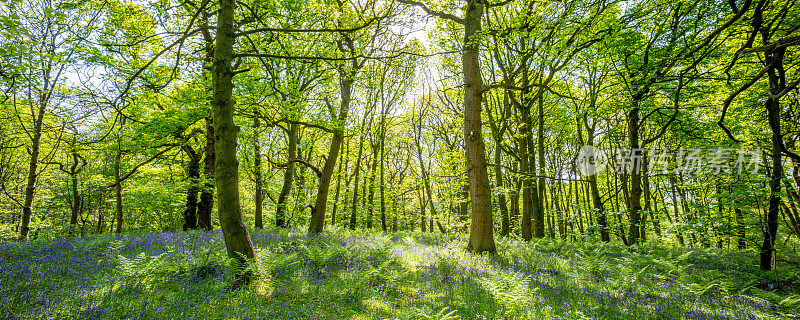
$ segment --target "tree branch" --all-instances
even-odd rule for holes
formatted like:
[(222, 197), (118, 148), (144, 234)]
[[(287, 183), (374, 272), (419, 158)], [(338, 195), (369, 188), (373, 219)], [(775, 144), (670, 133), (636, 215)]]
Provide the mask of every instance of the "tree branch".
[(411, 0), (397, 0), (398, 2), (409, 5), (415, 6), (421, 9), (431, 16), (435, 16), (444, 19), (452, 21), (462, 25), (466, 22), (463, 19), (451, 14), (446, 13), (431, 9), (426, 5), (424, 3)]

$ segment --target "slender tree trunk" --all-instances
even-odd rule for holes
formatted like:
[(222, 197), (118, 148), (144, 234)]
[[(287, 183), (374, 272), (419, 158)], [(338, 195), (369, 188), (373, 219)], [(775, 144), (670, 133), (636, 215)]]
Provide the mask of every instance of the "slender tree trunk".
[[(115, 211), (116, 229), (116, 233), (122, 233), (122, 229), (124, 221), (123, 208), (122, 189), (121, 172), (121, 159), (122, 155), (121, 142), (121, 131), (120, 133), (120, 137), (118, 137), (116, 154), (114, 161), (114, 172), (115, 180), (117, 183), (115, 186)], [(124, 116), (121, 123), (121, 128), (124, 127), (125, 121)]]
[(28, 239), (32, 217), (32, 208), (36, 190), (36, 185), (38, 178), (38, 173), (41, 144), (41, 140), (46, 109), (46, 101), (45, 94), (42, 94), (38, 103), (38, 112), (35, 116), (34, 121), (34, 126), (31, 138), (29, 166), (28, 171), (21, 219), (20, 232), (20, 237), (23, 241)]
[(186, 201), (186, 207), (183, 213), (184, 222), (183, 227), (183, 231), (192, 230), (197, 229), (197, 215), (199, 184), (200, 171), (199, 170), (201, 155), (190, 146), (182, 146), (189, 160), (187, 168), (189, 187), (187, 188)]
[(629, 144), (631, 155), (631, 165), (629, 174), (630, 178), (630, 192), (627, 200), (630, 220), (629, 236), (627, 245), (637, 244), (640, 238), (641, 214), (641, 200), (642, 192), (641, 181), (642, 177), (640, 167), (636, 160), (636, 153), (640, 150), (639, 137), (639, 112), (638, 101), (634, 98), (634, 106), (628, 113), (628, 132)]
[(380, 129), (381, 130), (380, 139), (380, 170), (379, 168), (380, 176), (379, 186), (380, 190), (380, 212), (381, 226), (383, 231), (387, 233), (386, 212), (385, 189), (385, 151), (386, 129), (386, 113), (382, 113)]
[[(361, 165), (361, 161), (363, 154), (363, 149), (364, 139), (359, 139), (359, 148), (353, 174), (354, 183), (352, 204), (351, 208), (350, 223), (350, 229), (355, 230), (357, 223), (357, 215), (358, 191)], [(365, 122), (362, 119), (362, 129)]]
[(781, 132), (781, 108), (779, 100), (773, 97), (783, 90), (786, 81), (782, 81), (783, 74), (778, 74), (775, 70), (782, 70), (785, 46), (773, 52), (767, 52), (765, 55), (765, 64), (769, 66), (768, 73), (770, 88), (770, 95), (767, 99), (765, 104), (768, 115), (768, 122), (772, 133), (771, 142), (771, 169), (769, 186), (770, 190), (769, 206), (766, 213), (765, 224), (764, 240), (761, 246), (760, 261), (760, 266), (762, 270), (772, 270), (772, 260), (775, 249), (775, 242), (777, 237), (778, 223), (778, 219), (781, 201), (780, 193), (782, 184), (783, 172), (782, 156), (783, 148), (783, 138)]
[[(623, 242), (623, 244), (628, 245), (628, 240), (624, 229), (623, 222), (621, 214), (622, 211), (619, 202), (619, 196), (615, 196), (615, 206), (616, 206), (614, 214), (616, 220), (617, 230), (618, 235)], [(622, 179), (623, 184), (621, 187), (618, 183), (621, 177), (615, 173), (614, 186), (615, 190), (620, 190), (622, 187), (623, 192), (627, 189), (626, 180)], [(611, 175), (609, 175), (607, 179), (612, 180)], [(622, 198), (627, 200), (626, 195)], [(611, 185), (610, 180), (608, 185)]]
[(95, 233), (100, 234), (102, 234), (104, 230), (104, 218), (103, 211), (99, 210), (98, 213), (98, 218)]
[(510, 221), (510, 233), (515, 233), (515, 229), (517, 230), (516, 234), (519, 235), (520, 228), (516, 227), (519, 220), (520, 214), (519, 202), (520, 196), (520, 191), (522, 187), (522, 180), (517, 178), (514, 184), (514, 188), (510, 196), (511, 200)]
[[(682, 175), (678, 174), (676, 182), (678, 178), (681, 186), (678, 190), (678, 194), (680, 197), (680, 201), (682, 205), (683, 213), (682, 217), (687, 223), (691, 223), (694, 219), (692, 211), (689, 206), (687, 198), (686, 183), (685, 183)], [(696, 233), (690, 233), (692, 240), (691, 245), (694, 246), (698, 242), (697, 239)]]
[[(504, 183), (501, 165), (502, 159), (501, 155), (502, 149), (503, 131), (504, 133), (505, 123), (503, 123), (503, 129), (499, 128), (491, 112), (487, 112), (489, 123), (495, 146), (494, 153), (494, 163), (496, 164), (494, 171), (495, 184), (498, 189), (497, 200), (497, 204), (500, 209), (501, 217), (501, 236), (503, 237), (508, 236), (510, 227), (509, 224), (509, 215), (506, 200), (506, 195), (503, 189)], [(508, 91), (505, 91), (503, 106), (507, 106), (510, 104)], [(505, 122), (507, 120), (503, 119), (501, 120)]]
[(680, 230), (680, 215), (678, 194), (676, 186), (676, 178), (674, 175), (670, 175), (669, 178), (672, 196), (675, 219), (676, 235), (680, 244), (685, 245), (683, 234)]
[[(523, 240), (530, 241), (532, 238), (532, 196), (534, 192), (532, 189), (532, 180), (529, 162), (530, 158), (528, 154), (529, 138), (530, 132), (526, 129), (528, 124), (524, 124), (521, 129), (523, 136), (519, 145), (519, 150), (520, 168), (522, 172), (522, 186), (521, 190), (522, 196), (522, 210), (521, 233)], [(528, 113), (523, 108), (522, 113), (523, 123), (527, 123), (526, 119)]]
[[(423, 195), (424, 191), (420, 190), (419, 192), (418, 190), (418, 195), (420, 206), (420, 218), (421, 226), (420, 224), (421, 232), (426, 232), (427, 225), (426, 222), (426, 208), (427, 204), (426, 203), (425, 196)], [(431, 232), (433, 231), (432, 229)]]
[(398, 211), (397, 209), (399, 201), (400, 196), (397, 196), (393, 199), (392, 204), (392, 213), (393, 217), (392, 232), (397, 232), (398, 230)]
[[(603, 201), (600, 196), (597, 180), (597, 173), (589, 175), (588, 177), (594, 209), (594, 213), (596, 218), (602, 241), (606, 243), (610, 241), (609, 229), (605, 213)], [(594, 147), (594, 128), (589, 127), (586, 123), (587, 135), (587, 139), (586, 142), (589, 147)], [(584, 117), (584, 124), (586, 122)]]
[[(588, 192), (583, 192), (582, 187), (580, 182), (576, 180), (573, 182), (576, 201), (574, 207), (577, 215), (578, 221), (578, 226), (580, 234), (583, 235), (585, 231), (583, 208), (588, 207)], [(592, 229), (592, 224), (590, 219), (587, 223), (589, 229)], [(573, 169), (573, 173), (577, 178), (577, 173)], [(583, 198), (583, 203), (581, 203), (581, 198)], [(593, 231), (591, 234), (593, 235)]]
[(379, 159), (379, 146), (377, 143), (371, 146), (371, 150), (373, 155), (369, 176), (369, 192), (366, 200), (367, 202), (367, 229), (373, 229), (373, 214), (374, 210), (375, 182), (376, 178)]
[(648, 167), (648, 162), (647, 155), (645, 151), (643, 151), (643, 155), (641, 161), (642, 184), (643, 188), (644, 204), (644, 209), (641, 216), (640, 228), (639, 232), (640, 234), (640, 238), (643, 242), (647, 240), (646, 232), (646, 228), (648, 216), (651, 212), (651, 197)]
[[(433, 191), (431, 186), (429, 174), (423, 160), (422, 155), (422, 150), (419, 139), (417, 141), (417, 148), (418, 152), (417, 155), (420, 166), (422, 173), (423, 186), (427, 204), (430, 206), (430, 232), (433, 232), (433, 221), (437, 215), (437, 211), (433, 199)], [(439, 228), (444, 234), (443, 228)], [(420, 127), (421, 129), (421, 122)]]
[[(501, 236), (508, 236), (510, 231), (509, 216), (508, 208), (507, 208), (505, 192), (501, 191), (498, 192), (498, 205), (500, 209), (501, 217)], [(499, 188), (503, 188), (504, 184), (504, 181), (502, 177), (502, 170), (500, 166), (496, 166), (494, 171), (495, 175), (495, 179), (496, 183)], [(501, 153), (500, 146), (496, 147), (494, 159), (496, 164), (500, 164), (501, 162), (500, 151)]]
[(543, 95), (538, 96), (538, 123), (537, 137), (538, 159), (538, 189), (539, 193), (538, 197), (540, 200), (535, 203), (534, 214), (534, 237), (538, 238), (543, 237), (544, 221), (545, 211), (543, 203), (546, 196), (546, 188), (544, 176), (545, 176), (544, 139), (544, 128)]
[[(209, 114), (205, 118), (205, 137), (203, 177), (205, 182), (200, 195), (200, 201), (197, 212), (199, 227), (206, 230), (212, 230), (211, 216), (213, 209), (215, 188), (214, 184), (215, 178), (215, 167), (216, 158), (213, 110), (209, 110)], [(213, 39), (208, 29), (203, 29), (204, 46), (205, 56), (203, 69), (210, 70), (213, 65), (214, 52), (213, 45)], [(200, 27), (208, 27), (209, 13), (207, 12), (201, 12)], [(213, 97), (213, 88), (208, 88), (212, 95)], [(204, 72), (204, 80), (206, 76)], [(209, 102), (213, 103), (213, 100)]]
[[(72, 153), (72, 157), (73, 163), (70, 170), (70, 180), (71, 186), (72, 200), (70, 222), (70, 227), (69, 234), (71, 235), (74, 231), (77, 226), (78, 218), (82, 210), (82, 198), (79, 192), (78, 187), (78, 175), (80, 171), (79, 166), (79, 158), (76, 150), (73, 147)], [(75, 139), (73, 137), (73, 145), (76, 143)]]
[[(652, 200), (653, 205), (652, 210), (652, 218), (654, 231), (657, 237), (661, 239), (662, 233), (660, 223), (661, 211), (658, 200), (659, 193), (652, 194), (652, 191), (650, 191), (652, 195), (651, 194)], [(658, 190), (658, 182), (655, 180), (654, 184)], [(648, 186), (649, 189), (649, 183)]]
[(344, 166), (345, 172), (347, 169), (347, 164), (349, 156), (349, 144), (343, 142), (345, 146), (345, 151), (344, 155), (343, 160), (339, 162), (338, 166), (337, 175), (337, 180), (331, 216), (331, 225), (336, 225), (336, 215), (338, 207), (338, 203), (340, 194), (342, 175), (344, 174), (342, 170), (344, 162)]
[(255, 193), (254, 197), (255, 213), (255, 222), (254, 224), (256, 228), (263, 229), (263, 186), (261, 150), (260, 139), (260, 112), (257, 106), (253, 107), (254, 114), (253, 125), (252, 129), (253, 129), (254, 167)]
[(744, 219), (743, 214), (741, 208), (735, 208), (735, 213), (737, 221), (738, 227), (738, 238), (737, 247), (740, 251), (746, 249), (746, 241), (745, 243), (746, 235), (746, 228), (744, 224)]
[[(219, 218), (226, 248), (229, 256), (243, 263), (245, 259), (256, 259), (255, 251), (248, 231), (242, 218), (239, 194), (239, 164), (236, 157), (237, 149), (237, 136), (239, 129), (234, 122), (234, 102), (232, 98), (233, 85), (232, 80), (234, 74), (231, 68), (235, 38), (234, 20), (235, 0), (220, 0), (217, 19), (218, 23), (212, 71), (214, 120), (215, 146), (216, 159), (215, 164), (215, 181), (218, 203)], [(240, 280), (250, 281), (251, 273), (236, 275)]]
[[(311, 219), (308, 231), (309, 234), (318, 234), (323, 232), (326, 210), (329, 188), (332, 177), (339, 155), (341, 146), (344, 140), (344, 124), (346, 121), (351, 100), (351, 92), (355, 74), (358, 70), (353, 70), (351, 74), (341, 75), (340, 86), (340, 97), (341, 97), (339, 114), (337, 119), (341, 126), (335, 129), (333, 137), (325, 163), (319, 181), (319, 187), (315, 204), (311, 210)], [(350, 223), (354, 222), (353, 216)], [(350, 228), (355, 228), (352, 224)]]
[(296, 165), (294, 161), (297, 157), (297, 145), (299, 138), (298, 134), (299, 130), (297, 123), (293, 122), (289, 124), (287, 150), (287, 164), (284, 173), (283, 182), (276, 206), (276, 227), (281, 228), (286, 227), (286, 220), (285, 215), (287, 202), (292, 189), (296, 170)]

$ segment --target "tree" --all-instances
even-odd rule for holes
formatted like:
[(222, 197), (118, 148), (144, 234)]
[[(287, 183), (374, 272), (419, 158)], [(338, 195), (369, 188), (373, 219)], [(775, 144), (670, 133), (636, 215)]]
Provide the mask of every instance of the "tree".
[[(214, 112), (215, 166), (215, 183), (217, 195), (219, 217), (227, 251), (229, 256), (244, 263), (246, 259), (256, 259), (255, 251), (248, 231), (243, 222), (239, 194), (239, 180), (238, 161), (236, 156), (238, 128), (234, 122), (234, 102), (232, 98), (234, 70), (231, 65), (234, 53), (233, 48), (236, 37), (234, 23), (234, 16), (236, 5), (235, 0), (220, 0), (217, 18), (217, 30), (212, 69), (212, 89), (213, 93), (212, 104)], [(243, 278), (246, 282), (250, 275), (243, 274)]]

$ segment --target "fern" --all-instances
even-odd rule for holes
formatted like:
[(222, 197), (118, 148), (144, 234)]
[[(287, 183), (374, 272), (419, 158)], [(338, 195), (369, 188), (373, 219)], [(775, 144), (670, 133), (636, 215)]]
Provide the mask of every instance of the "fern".
[(166, 271), (162, 258), (168, 251), (156, 256), (150, 256), (142, 252), (134, 258), (129, 259), (123, 255), (117, 255), (118, 265), (116, 269), (119, 274), (123, 277), (128, 288), (137, 289), (149, 289), (155, 281), (156, 283)]
[(446, 306), (439, 310), (434, 314), (432, 309), (425, 305), (422, 309), (414, 308), (417, 314), (417, 318), (421, 319), (434, 320), (454, 320), (460, 318), (456, 314), (456, 310), (452, 310)]
[(285, 277), (290, 275), (287, 271), (300, 262), (297, 259), (297, 253), (293, 253), (285, 256), (274, 254), (261, 254), (260, 258), (262, 269), (264, 272), (268, 273), (273, 276), (278, 277)]
[(528, 297), (532, 294), (530, 285), (531, 277), (527, 276), (521, 279), (516, 278), (512, 275), (502, 273), (498, 273), (488, 277), (477, 279), (484, 289), (491, 293), (493, 297), (513, 315), (521, 316), (524, 312), (528, 302)]
[(778, 305), (783, 308), (792, 309), (800, 309), (800, 295), (790, 295), (784, 299), (779, 302)]
[(302, 250), (303, 254), (309, 259), (313, 261), (314, 265), (321, 268), (329, 264), (332, 259), (344, 253), (345, 249), (338, 247), (322, 247), (313, 245), (309, 246), (303, 245)]

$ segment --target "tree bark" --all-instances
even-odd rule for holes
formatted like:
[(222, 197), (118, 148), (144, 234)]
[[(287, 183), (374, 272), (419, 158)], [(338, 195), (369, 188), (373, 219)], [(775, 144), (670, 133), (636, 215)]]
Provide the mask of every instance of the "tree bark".
[(464, 108), (465, 112), (464, 125), (465, 157), (467, 161), (467, 166), (472, 214), (468, 246), (468, 250), (475, 252), (496, 252), (496, 248), (493, 235), (491, 199), (485, 157), (486, 153), (482, 133), (481, 110), (482, 93), (483, 87), (479, 62), (479, 41), (481, 26), (481, 20), (484, 8), (482, 3), (476, 0), (469, 0), (466, 5), (464, 20), (464, 51), (462, 55), (462, 67), (464, 82)]
[[(122, 229), (124, 221), (123, 208), (122, 189), (121, 172), (121, 159), (122, 155), (121, 144), (121, 131), (120, 133), (120, 137), (118, 137), (116, 154), (114, 161), (114, 172), (115, 180), (117, 183), (115, 186), (115, 211), (116, 229), (115, 231), (117, 234), (122, 233)], [(124, 126), (126, 118), (125, 120), (124, 116), (121, 123), (120, 132)]]
[[(216, 158), (215, 165), (215, 176), (219, 218), (226, 248), (229, 256), (241, 264), (245, 263), (245, 258), (256, 260), (256, 254), (248, 231), (242, 219), (239, 191), (239, 164), (236, 156), (237, 148), (237, 136), (239, 129), (234, 122), (234, 102), (232, 98), (233, 86), (232, 79), (234, 74), (231, 68), (235, 38), (234, 20), (235, 0), (220, 0), (217, 19), (218, 23), (212, 71), (214, 119), (215, 147)], [(235, 276), (245, 282), (249, 281), (252, 274), (244, 273)]]
[(544, 129), (543, 94), (538, 94), (538, 128), (537, 132), (538, 164), (538, 190), (539, 192), (538, 197), (539, 201), (534, 202), (535, 207), (533, 212), (534, 216), (534, 236), (540, 238), (544, 236), (544, 221), (545, 211), (543, 203), (546, 196), (546, 187), (544, 178), (545, 172), (544, 145)]
[(297, 157), (297, 144), (299, 139), (298, 132), (299, 131), (297, 123), (293, 122), (289, 124), (287, 150), (287, 163), (283, 178), (283, 182), (276, 206), (276, 227), (281, 228), (286, 227), (286, 220), (285, 215), (287, 202), (293, 185), (296, 168), (296, 164), (294, 161)]
[(78, 217), (81, 213), (83, 205), (83, 200), (78, 188), (78, 175), (82, 170), (86, 163), (85, 160), (81, 166), (80, 158), (76, 149), (75, 148), (76, 140), (73, 136), (73, 147), (71, 151), (72, 157), (72, 164), (69, 172), (72, 197), (69, 235), (73, 234), (74, 230), (77, 226), (78, 221)]
[(214, 167), (216, 159), (215, 155), (214, 124), (212, 117), (205, 117), (206, 135), (205, 133), (206, 142), (204, 150), (204, 165), (203, 176), (205, 182), (200, 195), (200, 200), (197, 211), (199, 227), (208, 230), (212, 230), (211, 217), (211, 213), (213, 209), (215, 187), (213, 182), (215, 179), (215, 172)]
[(676, 186), (676, 178), (674, 175), (670, 175), (669, 178), (670, 185), (673, 202), (673, 206), (675, 218), (676, 236), (678, 240), (681, 245), (685, 245), (684, 237), (680, 229), (680, 208), (679, 203), (680, 199), (678, 197), (679, 195)]
[[(597, 173), (589, 175), (588, 177), (594, 211), (602, 241), (606, 243), (610, 241), (609, 229), (606, 214), (605, 216), (604, 204), (600, 196), (597, 180)], [(586, 144), (590, 147), (594, 148), (594, 138), (595, 128), (588, 125), (588, 124), (585, 114), (584, 117), (584, 125), (587, 133)]]
[(254, 159), (253, 167), (254, 171), (255, 188), (254, 192), (255, 218), (254, 226), (259, 229), (263, 229), (263, 186), (261, 150), (260, 141), (260, 112), (257, 105), (253, 109), (254, 113), (253, 126), (253, 145), (254, 151), (253, 155)]
[(36, 189), (36, 184), (38, 177), (38, 172), (41, 143), (42, 131), (46, 108), (44, 94), (39, 100), (38, 112), (34, 119), (34, 125), (30, 149), (29, 167), (27, 177), (24, 200), (23, 204), (20, 229), (20, 237), (23, 241), (28, 239), (32, 217), (32, 207)]
[(315, 204), (311, 210), (311, 219), (308, 231), (309, 234), (317, 234), (323, 231), (327, 201), (330, 183), (339, 155), (341, 146), (344, 140), (344, 124), (346, 121), (349, 110), (354, 79), (357, 68), (354, 68), (354, 70), (346, 75), (342, 74), (340, 82), (340, 97), (341, 97), (339, 114), (337, 119), (340, 124), (334, 130), (334, 134), (324, 166), (319, 181), (319, 187)]
[(199, 170), (201, 155), (190, 146), (187, 145), (182, 148), (186, 154), (189, 160), (187, 171), (189, 185), (187, 189), (186, 200), (186, 207), (183, 213), (184, 222), (183, 227), (183, 231), (192, 230), (197, 229), (197, 215), (199, 184), (200, 170)]
[[(206, 230), (212, 230), (211, 218), (214, 202), (214, 195), (215, 189), (214, 184), (215, 176), (214, 167), (216, 159), (215, 154), (213, 110), (209, 110), (209, 114), (205, 118), (205, 136), (204, 159), (203, 177), (205, 182), (202, 188), (197, 213), (199, 227)], [(205, 55), (203, 65), (203, 70), (210, 70), (213, 65), (214, 51), (214, 41), (208, 29), (203, 29), (202, 33), (204, 40), (204, 49)], [(208, 27), (209, 12), (201, 12), (200, 27)], [(207, 73), (203, 72), (203, 78), (207, 80)], [(209, 91), (213, 97), (213, 88), (209, 88)]]
[[(353, 174), (354, 183), (352, 205), (351, 210), (350, 221), (350, 229), (355, 230), (357, 223), (357, 210), (358, 194), (359, 178), (361, 166), (361, 161), (363, 154), (363, 149), (364, 139), (359, 139), (359, 148)], [(362, 128), (363, 128), (365, 121), (362, 120)]]
[[(338, 207), (338, 203), (340, 194), (341, 186), (342, 175), (344, 174), (342, 170), (344, 165), (344, 170), (347, 171), (347, 165), (349, 154), (349, 145), (345, 143), (345, 148), (344, 159), (340, 161), (338, 165), (337, 176), (337, 180), (331, 216), (331, 225), (336, 225), (336, 215)], [(349, 183), (346, 183), (346, 188)]]
[[(380, 212), (381, 226), (383, 231), (387, 233), (386, 212), (385, 189), (385, 151), (386, 129), (386, 113), (382, 112), (380, 127), (381, 132), (380, 137), (380, 170), (379, 168), (380, 176), (379, 186), (380, 196)], [(396, 220), (395, 223), (396, 226)]]
[(379, 157), (379, 147), (378, 143), (371, 146), (371, 150), (373, 155), (369, 176), (369, 192), (366, 200), (367, 202), (367, 229), (373, 229), (373, 223), (374, 203), (375, 189), (376, 171), (378, 167)]
[(640, 147), (639, 142), (639, 111), (638, 100), (634, 99), (634, 105), (629, 111), (627, 116), (628, 124), (628, 134), (631, 157), (630, 170), (629, 174), (630, 178), (630, 191), (627, 199), (630, 223), (628, 241), (627, 245), (632, 245), (638, 243), (640, 237), (641, 215), (641, 199), (642, 193), (641, 180), (642, 178), (639, 164), (636, 161), (636, 152), (639, 152)]
[[(784, 144), (781, 132), (781, 110), (780, 101), (773, 97), (785, 89), (785, 73), (776, 71), (783, 70), (783, 60), (786, 48), (782, 47), (765, 53), (765, 64), (768, 68), (768, 75), (770, 90), (765, 106), (767, 110), (768, 122), (772, 134), (771, 141), (771, 169), (769, 185), (770, 189), (769, 205), (766, 213), (764, 239), (761, 246), (760, 261), (760, 269), (765, 270), (772, 270), (772, 260), (775, 249), (775, 242), (777, 237), (779, 212), (781, 203), (780, 195), (783, 175), (782, 153)], [(764, 43), (769, 42), (765, 35)]]

